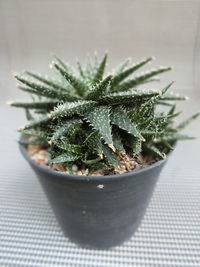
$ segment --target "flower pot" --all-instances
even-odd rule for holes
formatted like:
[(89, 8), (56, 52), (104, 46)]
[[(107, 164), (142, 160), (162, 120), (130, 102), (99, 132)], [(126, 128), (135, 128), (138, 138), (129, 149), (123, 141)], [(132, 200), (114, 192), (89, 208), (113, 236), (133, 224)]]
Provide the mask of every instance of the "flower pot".
[(100, 249), (104, 249), (118, 245), (129, 239), (135, 232), (140, 224), (150, 200), (161, 170), (166, 162), (166, 160), (161, 160), (143, 169), (136, 171), (121, 174), (106, 176), (84, 176), (72, 175), (56, 171), (43, 167), (32, 160), (27, 154), (24, 146), (20, 144), (20, 150), (25, 158), (29, 163), (37, 175), (51, 205), (58, 221), (65, 235), (73, 241), (83, 247)]

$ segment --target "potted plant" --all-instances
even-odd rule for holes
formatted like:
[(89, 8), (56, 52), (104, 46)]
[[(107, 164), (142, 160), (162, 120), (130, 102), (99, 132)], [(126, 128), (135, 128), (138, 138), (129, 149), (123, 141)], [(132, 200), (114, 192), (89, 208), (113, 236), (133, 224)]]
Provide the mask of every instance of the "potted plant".
[[(34, 73), (27, 71), (20, 76), (15, 74), (15, 78), (20, 82), (19, 88), (32, 95), (32, 102), (10, 102), (11, 106), (24, 108), (29, 123), (18, 131), (21, 131), (20, 149), (23, 155), (37, 174), (39, 179), (65, 235), (82, 246), (103, 249), (118, 245), (129, 238), (136, 230), (142, 219), (149, 202), (160, 172), (165, 163), (169, 153), (173, 149), (177, 140), (190, 139), (192, 138), (179, 133), (189, 122), (197, 117), (199, 112), (175, 127), (174, 120), (179, 114), (173, 101), (186, 99), (186, 97), (169, 94), (168, 90), (172, 83), (161, 89), (142, 89), (138, 86), (157, 80), (156, 76), (171, 69), (170, 67), (164, 67), (140, 74), (129, 79), (126, 79), (141, 67), (151, 61), (151, 57), (129, 66), (130, 61), (126, 60), (110, 74), (104, 77), (107, 58), (107, 53), (101, 60), (89, 58), (84, 68), (78, 61), (78, 72), (56, 56), (51, 65), (59, 76), (55, 79), (50, 79)], [(161, 106), (167, 106), (167, 110), (160, 110)]]

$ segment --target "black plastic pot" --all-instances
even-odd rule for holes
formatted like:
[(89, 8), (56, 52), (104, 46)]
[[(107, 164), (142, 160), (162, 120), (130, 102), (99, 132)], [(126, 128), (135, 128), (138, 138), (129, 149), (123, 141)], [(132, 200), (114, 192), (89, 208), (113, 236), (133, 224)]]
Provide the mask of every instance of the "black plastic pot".
[(29, 163), (37, 175), (63, 231), (66, 236), (76, 243), (84, 247), (100, 249), (104, 249), (118, 245), (129, 239), (136, 231), (142, 219), (151, 197), (161, 170), (167, 160), (161, 160), (146, 168), (140, 170), (127, 173), (107, 176), (85, 176), (71, 175), (49, 169), (42, 166), (34, 162), (27, 154), (24, 146), (20, 145), (20, 149), (24, 157)]

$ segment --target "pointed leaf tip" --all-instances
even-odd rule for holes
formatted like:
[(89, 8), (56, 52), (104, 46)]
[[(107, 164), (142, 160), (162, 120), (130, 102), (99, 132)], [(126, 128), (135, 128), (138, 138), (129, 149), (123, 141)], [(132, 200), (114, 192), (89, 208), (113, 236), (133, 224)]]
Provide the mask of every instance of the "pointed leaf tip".
[(107, 145), (111, 148), (113, 152), (116, 152), (116, 148), (115, 148), (113, 143), (108, 143)]
[(11, 74), (15, 79), (17, 75), (18, 77), (18, 73), (14, 71), (12, 72), (11, 73)]
[(170, 83), (161, 90), (161, 95), (164, 95), (172, 85), (174, 82), (173, 80), (171, 83)]
[(23, 127), (21, 127), (17, 130), (20, 132), (24, 130), (25, 129), (24, 125)]
[(134, 124), (129, 118), (124, 110), (120, 107), (112, 108), (111, 119), (112, 124), (116, 125), (120, 128), (131, 134), (137, 138), (144, 141), (144, 138)]
[(176, 127), (180, 130), (181, 130), (186, 127), (186, 126), (200, 115), (200, 112), (198, 112), (194, 114), (182, 122)]
[(107, 144), (111, 144), (113, 143), (112, 138), (110, 122), (110, 108), (107, 106), (99, 106), (95, 107), (91, 110), (86, 112), (83, 114), (87, 121), (89, 121), (94, 128), (95, 129), (99, 131), (99, 133), (103, 139), (104, 139)]
[(6, 105), (11, 106), (13, 106), (11, 105), (15, 102), (13, 101), (8, 101), (7, 100)]

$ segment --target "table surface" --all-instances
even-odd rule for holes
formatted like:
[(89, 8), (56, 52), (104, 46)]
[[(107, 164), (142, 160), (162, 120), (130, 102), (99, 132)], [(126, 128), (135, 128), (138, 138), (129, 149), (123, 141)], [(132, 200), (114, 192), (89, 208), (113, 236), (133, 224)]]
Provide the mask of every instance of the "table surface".
[[(178, 143), (176, 148), (162, 172), (151, 202), (144, 219), (137, 233), (124, 245), (105, 251), (81, 249), (64, 237), (57, 223), (45, 196), (35, 175), (24, 160), (18, 151), (16, 130), (23, 122), (22, 111), (2, 106), (0, 110), (1, 139), (0, 188), (1, 217), (0, 224), (1, 247), (0, 252), (0, 266), (4, 267), (11, 266), (32, 266), (36, 267), (55, 266), (69, 266), (78, 267), (82, 266), (93, 267), (101, 266), (106, 267), (131, 266), (183, 266), (200, 267), (200, 168), (199, 159), (200, 139)], [(200, 95), (192, 93), (190, 102), (185, 103), (184, 116), (189, 115), (199, 110), (199, 103)], [(192, 123), (186, 132), (199, 137), (200, 124), (199, 120)]]

